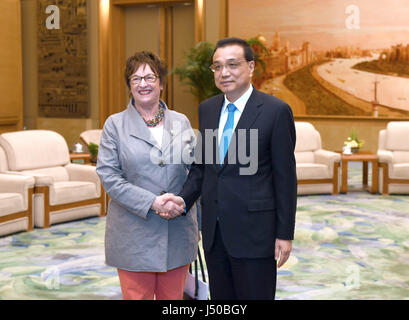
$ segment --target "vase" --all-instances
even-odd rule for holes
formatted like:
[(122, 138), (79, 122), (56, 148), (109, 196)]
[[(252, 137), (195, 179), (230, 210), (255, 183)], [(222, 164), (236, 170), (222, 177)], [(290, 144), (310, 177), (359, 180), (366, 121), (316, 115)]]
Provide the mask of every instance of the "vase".
[(357, 147), (353, 148), (351, 148), (351, 152), (354, 153), (358, 153), (359, 152), (359, 148)]

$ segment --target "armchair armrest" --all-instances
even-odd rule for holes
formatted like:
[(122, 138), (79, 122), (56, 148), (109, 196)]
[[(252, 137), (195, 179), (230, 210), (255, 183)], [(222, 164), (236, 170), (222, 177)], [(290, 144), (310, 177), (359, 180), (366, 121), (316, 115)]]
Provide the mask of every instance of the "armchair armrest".
[(29, 194), (28, 190), (33, 187), (34, 189), (35, 181), (34, 177), (30, 176), (21, 175), (5, 174), (0, 174), (0, 193), (18, 193), (22, 195), (24, 203), (24, 208), (27, 209), (28, 205), (28, 200)]
[(18, 193), (25, 194), (28, 189), (28, 188), (32, 188), (34, 187), (35, 179), (31, 176), (23, 175), (1, 174), (0, 175), (0, 192), (5, 193)]
[(8, 171), (4, 172), (9, 175), (20, 176), (26, 176), (33, 177), (35, 186), (49, 186), (53, 184), (54, 182), (54, 178), (45, 174), (39, 173), (35, 173), (29, 172), (31, 173), (26, 172)]
[(322, 149), (321, 149), (314, 151), (315, 161), (318, 163), (328, 166), (328, 171), (330, 176), (334, 175), (333, 174), (334, 163), (336, 162), (340, 162), (341, 160), (341, 155), (338, 153)]
[(91, 182), (95, 183), (98, 195), (101, 189), (101, 183), (99, 177), (96, 172), (96, 168), (97, 167), (88, 165), (80, 164), (76, 164), (70, 163), (65, 166), (65, 167), (68, 173), (70, 181), (82, 181)]
[(378, 150), (377, 153), (378, 158), (379, 162), (384, 163), (392, 163), (393, 161), (393, 155), (391, 151), (385, 150)]

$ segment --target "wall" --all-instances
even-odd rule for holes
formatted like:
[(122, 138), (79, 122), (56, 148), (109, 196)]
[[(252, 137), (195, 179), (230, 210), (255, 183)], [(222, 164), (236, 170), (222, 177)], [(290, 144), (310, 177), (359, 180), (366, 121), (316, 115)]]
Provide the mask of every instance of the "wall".
[[(158, 5), (152, 6), (130, 6), (125, 9), (125, 29), (126, 57), (128, 57), (137, 51), (146, 50), (152, 51), (159, 55), (160, 51), (160, 14)], [(194, 46), (194, 5), (175, 4), (172, 11), (173, 17), (173, 61), (174, 67), (181, 66), (184, 62), (184, 55), (185, 51)], [(185, 114), (191, 122), (192, 127), (197, 128), (198, 124), (197, 110), (198, 104), (195, 98), (190, 92), (189, 87), (181, 84), (178, 77), (174, 75), (173, 97), (173, 101), (169, 102), (169, 108)], [(172, 72), (171, 67), (167, 71)], [(127, 93), (127, 101), (129, 100)]]
[(323, 148), (328, 150), (337, 151), (342, 150), (343, 144), (350, 134), (352, 128), (355, 128), (359, 139), (366, 141), (362, 149), (376, 153), (378, 146), (378, 137), (379, 131), (386, 128), (388, 122), (393, 121), (397, 121), (400, 119), (381, 119), (350, 117), (351, 118), (321, 117), (310, 117), (296, 116), (294, 121), (304, 121), (313, 124), (321, 136)]
[(0, 28), (1, 32), (0, 37), (0, 117), (0, 132), (21, 130), (23, 122), (22, 118), (23, 110), (22, 90), (23, 86), (22, 79), (21, 19), (20, 12), (20, 5), (19, 0), (4, 0), (0, 2)]
[[(159, 7), (157, 6), (150, 7), (144, 6), (140, 6), (136, 7), (128, 7), (125, 11), (125, 53), (127, 58), (136, 52), (144, 50), (154, 52), (159, 55), (159, 32), (160, 34), (159, 25)], [(128, 89), (126, 89), (126, 101), (129, 102), (129, 96)], [(123, 84), (126, 88), (125, 80), (123, 80)], [(123, 70), (121, 70), (121, 75), (123, 74)]]
[[(179, 5), (174, 7), (173, 15), (174, 15), (173, 19), (174, 23), (173, 27), (174, 29), (174, 41), (173, 45), (174, 49), (173, 54), (173, 63), (175, 67), (182, 66), (185, 62), (184, 56), (186, 51), (195, 45), (194, 42), (194, 5), (187, 6)], [(198, 128), (198, 101), (190, 92), (190, 87), (181, 83), (178, 76), (174, 75), (174, 83), (173, 104), (174, 110), (185, 114), (189, 119), (193, 128)]]
[(206, 0), (205, 5), (205, 37), (206, 41), (216, 44), (220, 37), (219, 32), (220, 27), (220, 23), (219, 18), (220, 18), (219, 11), (220, 7), (219, 0)]
[[(70, 148), (78, 140), (79, 134), (86, 129), (98, 128), (99, 109), (98, 96), (98, 12), (97, 1), (88, 0), (89, 52), (89, 84), (91, 115), (89, 119), (37, 118), (37, 71), (36, 0), (21, 0), (23, 52), (23, 102), (24, 117), (22, 121), (28, 129), (48, 129), (57, 131), (64, 136)], [(365, 141), (365, 149), (376, 153), (377, 147), (379, 130), (385, 128), (387, 123), (392, 120), (353, 118), (299, 117), (294, 120), (311, 122), (321, 134), (323, 147), (330, 150), (341, 150), (344, 141), (349, 135), (351, 128), (356, 128), (359, 137)], [(126, 56), (137, 50), (148, 49), (159, 53), (159, 29), (158, 25), (159, 15), (158, 8), (152, 7), (127, 7), (126, 12)], [(194, 20), (193, 6), (181, 6), (174, 10), (174, 63), (176, 67), (184, 62), (184, 51), (194, 45)], [(197, 103), (195, 99), (190, 93), (187, 86), (181, 85), (176, 76), (175, 79), (173, 109), (186, 114), (191, 121), (193, 127), (197, 128)], [(205, 40), (215, 44), (219, 38), (219, 0), (206, 0), (205, 7)], [(134, 32), (140, 27), (145, 33)], [(1, 104), (0, 110), (12, 110), (6, 108)], [(5, 14), (6, 10), (0, 10), (0, 15)], [(7, 2), (1, 0), (1, 5)]]
[(90, 129), (94, 129), (99, 127), (98, 77), (98, 2), (94, 0), (87, 0), (88, 18), (88, 75), (89, 95), (90, 117), (81, 119), (57, 118), (52, 118), (38, 117), (38, 92), (37, 69), (37, 0), (21, 0), (22, 18), (23, 68), (23, 89), (24, 111), (24, 126), (28, 129), (45, 129), (59, 132), (66, 140), (70, 149), (79, 139), (80, 132)]

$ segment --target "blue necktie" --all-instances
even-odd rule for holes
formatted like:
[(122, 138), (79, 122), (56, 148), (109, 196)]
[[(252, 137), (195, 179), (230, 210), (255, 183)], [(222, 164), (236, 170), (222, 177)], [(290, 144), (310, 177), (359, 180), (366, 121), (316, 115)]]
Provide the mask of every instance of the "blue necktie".
[(226, 155), (229, 145), (234, 129), (234, 113), (237, 107), (233, 104), (231, 103), (227, 105), (228, 111), (228, 117), (226, 123), (224, 127), (222, 136), (220, 140), (219, 151), (220, 161), (220, 165), (223, 165), (223, 161)]

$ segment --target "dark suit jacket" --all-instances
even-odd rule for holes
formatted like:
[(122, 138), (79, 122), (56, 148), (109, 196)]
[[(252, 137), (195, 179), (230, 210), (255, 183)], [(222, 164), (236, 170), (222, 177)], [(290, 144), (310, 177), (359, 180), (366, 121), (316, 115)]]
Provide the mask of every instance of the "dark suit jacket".
[[(252, 142), (258, 145), (257, 171), (251, 175), (241, 175), (239, 170), (250, 166), (238, 163), (224, 163), (222, 167), (216, 161), (218, 157), (217, 133), (211, 138), (205, 138), (206, 131), (218, 129), (220, 113), (224, 100), (223, 93), (213, 97), (199, 104), (199, 130), (202, 137), (202, 144), (198, 143), (195, 153), (195, 160), (180, 195), (185, 200), (187, 211), (201, 195), (203, 248), (209, 251), (212, 245), (218, 216), (223, 240), (229, 255), (238, 258), (257, 258), (274, 256), (275, 239), (292, 240), (294, 235), (297, 189), (296, 167), (294, 153), (296, 139), (294, 122), (291, 109), (286, 103), (277, 98), (254, 89), (236, 127), (225, 160), (235, 155), (236, 159), (244, 146), (248, 156), (250, 152), (251, 129), (258, 129), (258, 139)], [(242, 141), (234, 148), (240, 135), (238, 129), (245, 129), (245, 147)]]

